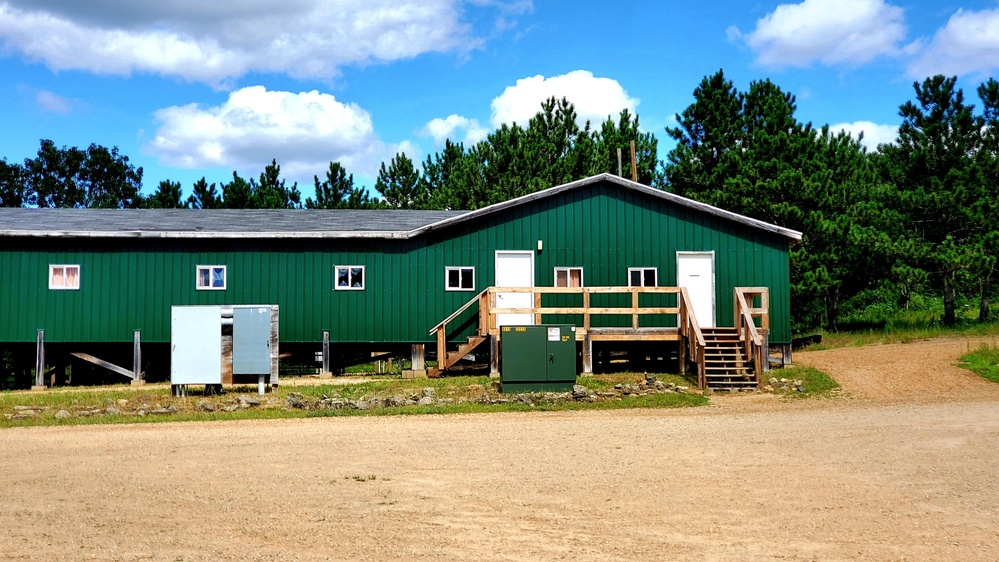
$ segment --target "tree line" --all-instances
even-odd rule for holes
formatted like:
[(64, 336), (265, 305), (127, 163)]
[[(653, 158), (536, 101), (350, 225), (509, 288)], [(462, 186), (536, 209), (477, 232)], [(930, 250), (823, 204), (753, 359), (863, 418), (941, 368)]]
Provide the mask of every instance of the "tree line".
[(635, 171), (641, 183), (804, 233), (802, 242), (791, 247), (792, 315), (796, 332), (817, 328), (836, 329), (843, 318), (873, 305), (902, 310), (921, 295), (936, 295), (944, 301), (943, 324), (956, 324), (958, 298), (977, 300), (979, 321), (987, 322), (999, 247), (999, 87), (993, 78), (977, 87), (978, 106), (968, 102), (953, 77), (935, 76), (914, 84), (914, 98), (900, 105), (901, 126), (895, 141), (868, 152), (857, 138), (797, 120), (795, 96), (767, 79), (754, 82), (742, 92), (720, 71), (703, 79), (693, 92), (694, 100), (665, 132), (677, 145), (660, 161), (655, 136), (640, 131), (639, 118), (626, 110), (593, 128), (588, 121), (580, 124), (574, 107), (565, 99), (549, 99), (526, 125), (505, 124), (471, 147), (447, 140), (443, 148), (418, 164), (402, 152), (380, 166), (372, 197), (339, 162), (331, 162), (322, 179), (314, 175), (315, 195), (303, 201), (297, 183), (287, 184), (273, 160), (257, 178), (244, 179), (234, 172), (230, 181), (217, 184), (200, 179), (184, 199), (180, 183), (163, 180), (149, 196), (141, 193), (142, 168), (135, 168), (115, 147), (61, 148), (44, 139), (36, 156), (18, 164), (0, 160), (0, 202), (1, 206), (155, 208), (474, 209), (603, 172), (619, 173), (619, 149), (624, 152), (625, 177), (631, 174), (630, 142), (636, 145)]

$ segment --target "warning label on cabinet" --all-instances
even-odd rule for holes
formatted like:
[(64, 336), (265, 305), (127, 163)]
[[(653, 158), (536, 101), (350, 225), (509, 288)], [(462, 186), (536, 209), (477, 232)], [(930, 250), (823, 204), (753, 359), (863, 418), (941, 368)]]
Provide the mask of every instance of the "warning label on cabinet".
[(547, 330), (547, 341), (554, 341), (556, 342), (561, 340), (560, 327), (549, 327)]

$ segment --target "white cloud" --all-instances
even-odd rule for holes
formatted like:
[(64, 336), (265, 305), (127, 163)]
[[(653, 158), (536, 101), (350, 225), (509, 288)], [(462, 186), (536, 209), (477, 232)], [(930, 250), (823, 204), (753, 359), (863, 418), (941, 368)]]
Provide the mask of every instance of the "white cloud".
[[(447, 118), (435, 118), (426, 124), (422, 132), (433, 138), (436, 146), (443, 145), (446, 139), (450, 139), (454, 142), (462, 142), (466, 145), (473, 145), (486, 138), (490, 130), (480, 125), (476, 119), (472, 119), (451, 113)], [(463, 136), (458, 133), (464, 132)]]
[(332, 95), (314, 91), (297, 93), (268, 90), (261, 85), (233, 91), (221, 106), (205, 108), (194, 104), (164, 108), (154, 114), (160, 128), (145, 149), (170, 165), (185, 168), (213, 167), (220, 166), (238, 170), (260, 170), (272, 159), (276, 159), (287, 177), (308, 179), (313, 175), (321, 175), (331, 161), (339, 161), (348, 171), (371, 177), (376, 174), (379, 163), (390, 158), (398, 150), (413, 149), (409, 145), (398, 147), (385, 144), (377, 139), (369, 113), (357, 105), (340, 103)]
[(898, 127), (893, 125), (878, 124), (870, 121), (858, 121), (851, 123), (843, 123), (832, 125), (829, 128), (831, 133), (835, 134), (844, 131), (857, 139), (862, 132), (864, 138), (859, 142), (870, 151), (876, 151), (879, 144), (887, 144), (895, 142), (898, 134)]
[(48, 91), (40, 90), (35, 93), (35, 101), (42, 110), (52, 113), (65, 114), (69, 113), (72, 109), (73, 104), (72, 100), (63, 97)]
[(909, 75), (918, 78), (939, 74), (953, 75), (976, 74), (989, 74), (999, 68), (999, 7), (990, 10), (974, 11), (959, 10), (951, 17), (946, 25), (937, 32), (928, 44), (920, 43), (915, 56), (909, 66)]
[(769, 67), (806, 66), (816, 61), (829, 65), (860, 65), (883, 55), (894, 55), (900, 52), (899, 44), (905, 38), (904, 10), (880, 0), (806, 0), (797, 4), (783, 4), (758, 21), (754, 31), (743, 35), (737, 28), (731, 27), (726, 31), (730, 40), (743, 40), (755, 54), (758, 63)]
[[(285, 73), (297, 77), (330, 78), (340, 66), (411, 58), (427, 52), (465, 52), (480, 45), (469, 22), (463, 21), (462, 0), (285, 0), (278, 2), (259, 0), (237, 0), (222, 2), (183, 0), (138, 3), (133, 0), (9, 0), (0, 3), (0, 44), (8, 51), (43, 63), (55, 70), (81, 70), (101, 74), (151, 73), (219, 84), (253, 71)], [(505, 15), (529, 9), (520, 3), (491, 2), (481, 8)]]
[(621, 85), (613, 79), (596, 77), (589, 71), (577, 70), (565, 74), (548, 78), (540, 75), (517, 80), (515, 85), (507, 87), (502, 94), (492, 101), (492, 111), (491, 124), (495, 129), (506, 123), (518, 123), (524, 126), (541, 108), (542, 102), (552, 97), (560, 98), (565, 97), (573, 104), (581, 122), (589, 119), (594, 126), (627, 108), (632, 114), (639, 103), (638, 99), (630, 97)]

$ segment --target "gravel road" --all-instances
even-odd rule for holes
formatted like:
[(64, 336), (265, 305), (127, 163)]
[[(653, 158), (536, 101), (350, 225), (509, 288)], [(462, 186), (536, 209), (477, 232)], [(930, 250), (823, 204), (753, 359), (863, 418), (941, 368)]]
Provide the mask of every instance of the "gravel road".
[(795, 360), (827, 370), (844, 385), (841, 398), (802, 401), (763, 396), (712, 397), (712, 405), (698, 409), (348, 418), (206, 423), (22, 428), (0, 430), (0, 560), (657, 560), (999, 560), (999, 387), (956, 367), (956, 359), (977, 341), (947, 339), (796, 354)]

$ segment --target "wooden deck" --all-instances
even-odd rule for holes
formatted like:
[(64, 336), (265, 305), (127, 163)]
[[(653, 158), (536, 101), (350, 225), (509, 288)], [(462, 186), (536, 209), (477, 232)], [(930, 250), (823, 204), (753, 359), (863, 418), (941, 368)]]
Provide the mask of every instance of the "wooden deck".
[[(582, 343), (583, 373), (592, 373), (592, 343), (603, 341), (631, 342), (652, 341), (679, 342), (679, 359), (681, 374), (690, 365), (696, 366), (701, 387), (709, 385), (709, 372), (713, 369), (711, 379), (719, 384), (736, 376), (743, 382), (750, 371), (754, 385), (761, 380), (766, 354), (765, 338), (769, 324), (768, 290), (764, 287), (735, 288), (734, 328), (729, 328), (733, 335), (724, 346), (712, 340), (710, 362), (705, 356), (708, 344), (696, 318), (687, 290), (681, 287), (488, 287), (430, 330), (437, 340), (438, 368), (430, 371), (430, 376), (439, 376), (467, 354), (486, 341), (490, 342), (491, 371), (497, 375), (499, 364), (500, 315), (518, 314), (531, 316), (533, 324), (566, 323), (575, 325), (575, 340)], [(448, 351), (447, 326), (475, 305), (478, 311), (478, 334), (458, 344), (456, 350)], [(503, 293), (533, 294), (533, 307), (501, 308), (497, 306), (497, 295)], [(577, 306), (545, 305), (555, 295), (562, 295), (561, 301), (574, 300), (581, 303)], [(674, 306), (660, 306), (663, 300), (674, 302)], [(749, 306), (758, 299), (760, 307)], [(619, 306), (626, 299), (629, 305)]]

